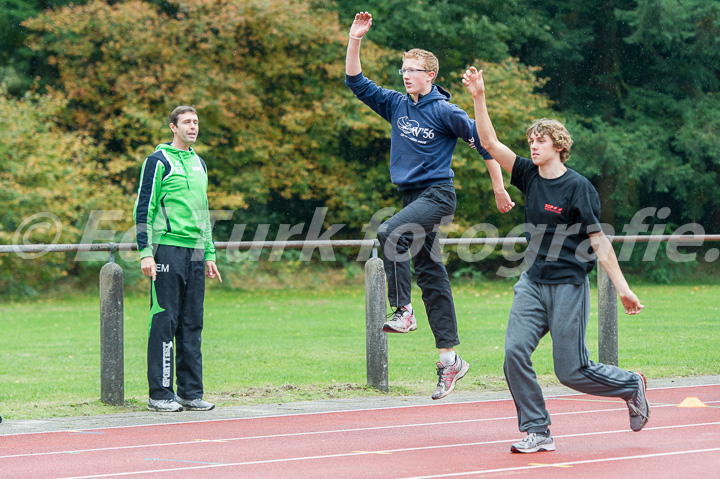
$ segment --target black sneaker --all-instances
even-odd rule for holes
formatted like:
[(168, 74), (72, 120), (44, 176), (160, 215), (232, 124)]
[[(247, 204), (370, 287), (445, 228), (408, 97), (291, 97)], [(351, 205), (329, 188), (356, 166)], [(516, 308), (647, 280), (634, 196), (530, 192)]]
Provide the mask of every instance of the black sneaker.
[(638, 378), (639, 385), (637, 391), (630, 399), (626, 401), (628, 406), (629, 412), (631, 429), (636, 432), (640, 431), (645, 426), (649, 419), (649, 404), (646, 397), (646, 388), (647, 382), (645, 377), (640, 373), (634, 373)]

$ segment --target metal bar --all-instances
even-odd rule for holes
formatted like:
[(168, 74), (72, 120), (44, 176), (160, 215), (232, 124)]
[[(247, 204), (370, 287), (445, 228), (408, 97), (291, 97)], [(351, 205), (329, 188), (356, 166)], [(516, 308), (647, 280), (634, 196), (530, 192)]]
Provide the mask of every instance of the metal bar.
[[(255, 248), (278, 248), (301, 249), (307, 247), (360, 247), (365, 246), (378, 247), (378, 240), (346, 240), (300, 241), (258, 241), (216, 242), (215, 247), (219, 250), (241, 250)], [(93, 243), (89, 244), (43, 244), (21, 245), (0, 245), (0, 253), (37, 253), (60, 252), (75, 252), (80, 251), (87, 252), (112, 251), (136, 251), (138, 246), (134, 243)], [(612, 243), (636, 242), (685, 242), (696, 246), (698, 242), (709, 242), (720, 241), (720, 234), (711, 234), (707, 235), (647, 235), (607, 236)], [(441, 245), (486, 245), (526, 244), (526, 239), (522, 237), (504, 237), (500, 238), (445, 238), (439, 240)]]

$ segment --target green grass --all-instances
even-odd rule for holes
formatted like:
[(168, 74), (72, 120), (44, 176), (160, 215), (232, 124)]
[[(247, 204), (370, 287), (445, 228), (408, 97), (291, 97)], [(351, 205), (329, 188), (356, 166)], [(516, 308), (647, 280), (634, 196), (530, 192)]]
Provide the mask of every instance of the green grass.
[[(364, 296), (362, 283), (309, 290), (228, 291), (213, 285), (206, 297), (205, 328), (203, 338), (205, 397), (221, 405), (233, 405), (376, 395), (382, 394), (366, 386)], [(147, 397), (145, 360), (149, 302), (145, 294), (127, 293), (125, 300), (125, 407), (109, 407), (100, 402), (99, 300), (97, 294), (79, 294), (42, 300), (0, 303), (0, 326), (4, 335), (0, 353), (0, 415), (9, 419), (111, 413), (144, 409)], [(709, 284), (668, 286), (634, 283), (634, 289), (646, 307), (640, 316), (619, 316), (620, 367), (642, 371), (650, 378), (720, 374), (720, 349), (716, 346), (720, 333), (720, 286)], [(512, 282), (455, 283), (454, 293), (462, 344), (456, 349), (473, 367), (461, 386), (465, 390), (505, 389), (502, 373), (504, 333), (512, 297)], [(388, 336), (390, 395), (430, 395), (436, 383), (434, 342), (417, 292), (414, 303), (420, 328), (413, 334)], [(552, 371), (550, 337), (544, 338), (532, 359), (542, 384), (557, 384)], [(592, 358), (597, 359), (597, 306), (593, 303), (588, 338)]]

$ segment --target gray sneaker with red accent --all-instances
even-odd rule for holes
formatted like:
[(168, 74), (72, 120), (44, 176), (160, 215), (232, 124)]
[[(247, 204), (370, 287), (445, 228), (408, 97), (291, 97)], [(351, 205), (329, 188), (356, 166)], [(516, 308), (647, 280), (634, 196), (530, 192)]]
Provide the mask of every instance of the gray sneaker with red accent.
[(445, 368), (441, 362), (437, 362), (437, 372), (439, 379), (437, 387), (432, 396), (434, 400), (440, 399), (450, 394), (453, 390), (457, 381), (463, 377), (469, 369), (469, 364), (456, 355), (456, 359), (454, 364)]
[(392, 314), (390, 318), (383, 326), (383, 331), (389, 333), (405, 333), (416, 330), (417, 326), (414, 313), (403, 306), (404, 307), (397, 308)]

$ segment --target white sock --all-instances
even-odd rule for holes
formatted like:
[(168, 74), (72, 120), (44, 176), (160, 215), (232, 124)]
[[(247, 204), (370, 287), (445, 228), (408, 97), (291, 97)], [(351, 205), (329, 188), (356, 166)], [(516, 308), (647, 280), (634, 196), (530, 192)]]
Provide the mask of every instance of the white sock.
[(444, 353), (440, 353), (439, 358), (440, 356), (440, 361), (443, 365), (445, 368), (454, 364), (456, 359), (456, 353), (453, 351), (452, 351)]

